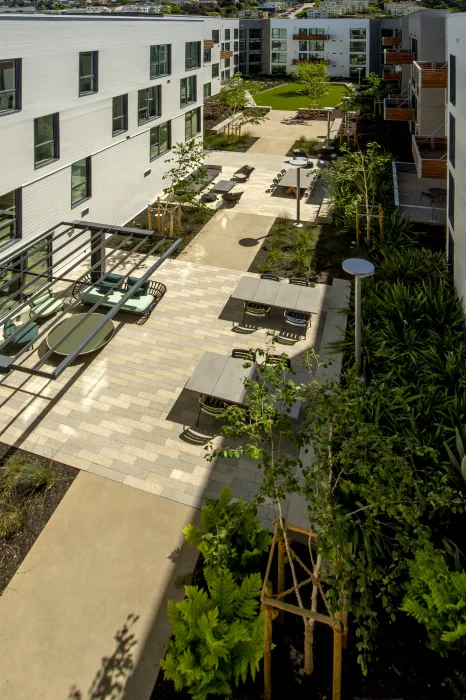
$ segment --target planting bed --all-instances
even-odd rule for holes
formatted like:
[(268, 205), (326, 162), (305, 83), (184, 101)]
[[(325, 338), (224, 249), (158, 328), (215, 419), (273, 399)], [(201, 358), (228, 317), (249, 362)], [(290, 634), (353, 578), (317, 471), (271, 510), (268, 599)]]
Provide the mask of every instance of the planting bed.
[(27, 465), (50, 465), (54, 479), (53, 485), (49, 489), (40, 491), (26, 497), (19, 488), (8, 497), (8, 503), (21, 509), (23, 521), (21, 529), (15, 534), (6, 538), (0, 536), (0, 596), (14, 575), (72, 483), (79, 470), (65, 465), (0, 443), (0, 472), (4, 467), (7, 460), (14, 456), (15, 460), (19, 459)]

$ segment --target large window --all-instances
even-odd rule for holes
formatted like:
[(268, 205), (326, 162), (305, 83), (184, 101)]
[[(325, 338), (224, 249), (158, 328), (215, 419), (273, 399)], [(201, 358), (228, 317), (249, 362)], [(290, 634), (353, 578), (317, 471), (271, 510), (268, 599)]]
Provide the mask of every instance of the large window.
[(455, 192), (455, 182), (453, 176), (450, 171), (449, 175), (448, 190), (448, 218), (451, 225), (452, 229), (454, 229)]
[(211, 63), (212, 58), (211, 56), (212, 50), (209, 48), (205, 48), (204, 51), (204, 63)]
[(238, 52), (239, 48), (239, 43), (238, 41), (234, 41), (234, 51), (235, 53)]
[(225, 40), (229, 41), (230, 39), (230, 29), (225, 29), (224, 32), (224, 36)]
[(250, 28), (249, 31), (249, 38), (252, 39), (262, 39), (262, 29), (258, 28)]
[(170, 136), (171, 138), (170, 122), (167, 122), (155, 127), (150, 130), (150, 159), (151, 161), (171, 149)]
[(31, 268), (22, 274), (22, 286), (28, 285), (26, 292), (28, 295), (33, 293), (37, 289), (44, 285), (51, 278), (52, 262), (52, 242), (49, 236), (36, 244), (29, 249), (25, 263), (25, 268)]
[(360, 28), (358, 29), (350, 29), (350, 40), (366, 39), (366, 29), (364, 28)]
[(0, 114), (7, 112), (21, 110), (21, 82), (20, 80), (21, 62), (18, 58), (14, 60), (0, 60)]
[(456, 106), (456, 56), (451, 54), (450, 53), (449, 60), (449, 100), (452, 105)]
[(212, 30), (212, 41), (216, 44), (218, 44), (220, 41), (220, 31), (218, 30)]
[(350, 54), (350, 65), (365, 65), (366, 61), (366, 53), (362, 53), (358, 54)]
[(71, 165), (71, 206), (74, 207), (91, 197), (91, 158), (89, 157), (76, 162)]
[(91, 52), (81, 52), (79, 55), (79, 95), (81, 96), (98, 92), (98, 51), (93, 51)]
[(350, 52), (365, 52), (366, 50), (366, 42), (364, 41), (350, 41)]
[(286, 53), (287, 47), (286, 41), (272, 41), (272, 51), (285, 51)]
[(200, 120), (200, 107), (185, 114), (185, 140), (188, 140), (194, 136), (201, 131)]
[(308, 42), (306, 41), (299, 41), (299, 51), (302, 52), (307, 52), (308, 48), (307, 47)]
[[(15, 190), (0, 196), (0, 248), (21, 235), (20, 228), (21, 190)], [(0, 286), (2, 282), (2, 273), (0, 273)]]
[(161, 85), (156, 86), (138, 91), (138, 126), (146, 122), (159, 117), (162, 115), (161, 94)]
[(260, 52), (250, 52), (249, 55), (249, 63), (261, 63), (262, 61), (262, 53)]
[(449, 161), (454, 168), (455, 164), (456, 138), (456, 121), (454, 115), (450, 113), (449, 116), (449, 137), (448, 141), (449, 155)]
[(219, 64), (217, 63), (212, 65), (212, 78), (220, 77), (219, 76)]
[(180, 84), (180, 106), (184, 107), (192, 103), (196, 102), (196, 82), (197, 76), (192, 76), (185, 78), (181, 79)]
[(162, 45), (150, 46), (150, 77), (151, 79), (170, 74), (170, 45), (166, 44)]
[(282, 63), (286, 64), (287, 56), (286, 51), (285, 53), (277, 52), (272, 52), (272, 64), (275, 63)]
[(201, 64), (201, 42), (187, 42), (185, 45), (185, 67), (187, 71), (192, 69), (199, 68)]
[(203, 95), (204, 99), (211, 97), (211, 84), (210, 82), (203, 84)]
[(287, 28), (283, 29), (273, 28), (272, 31), (272, 39), (286, 39), (287, 37)]
[(262, 49), (262, 41), (260, 40), (250, 40), (249, 43), (249, 51), (261, 51)]
[(238, 28), (235, 28), (234, 31), (234, 39), (238, 39), (239, 35), (239, 33)]
[(309, 51), (319, 52), (320, 51), (324, 52), (324, 42), (322, 41), (309, 41)]
[(224, 67), (226, 68), (230, 67), (231, 63), (231, 59), (229, 58), (225, 58), (224, 61)]
[(272, 68), (271, 72), (273, 73), (271, 74), (286, 74), (286, 65), (281, 65), (273, 64), (271, 68)]
[(36, 168), (47, 164), (59, 158), (59, 115), (56, 113), (49, 115), (34, 119), (34, 163)]
[(128, 95), (121, 95), (113, 98), (112, 132), (113, 137), (128, 130)]

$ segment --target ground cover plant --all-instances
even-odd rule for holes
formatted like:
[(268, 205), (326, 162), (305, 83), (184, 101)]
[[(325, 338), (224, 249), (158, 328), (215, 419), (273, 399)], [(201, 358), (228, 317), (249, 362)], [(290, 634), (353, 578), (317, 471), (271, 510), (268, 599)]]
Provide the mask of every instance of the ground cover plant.
[[(278, 110), (297, 110), (309, 106), (309, 98), (304, 85), (297, 83), (288, 83), (281, 86), (267, 90), (258, 94), (254, 97), (256, 104), (271, 107)], [(345, 86), (328, 83), (328, 93), (319, 100), (323, 107), (331, 106), (334, 107), (340, 104), (342, 97), (345, 93)]]
[(204, 132), (204, 148), (208, 150), (221, 150), (245, 152), (259, 139), (255, 137), (252, 137), (249, 131), (245, 130), (240, 134), (229, 134), (222, 131), (218, 132), (212, 131)]
[(300, 149), (304, 150), (307, 155), (311, 156), (319, 142), (317, 139), (311, 139), (302, 134), (299, 139), (297, 139), (289, 150), (286, 156), (293, 157), (293, 149)]

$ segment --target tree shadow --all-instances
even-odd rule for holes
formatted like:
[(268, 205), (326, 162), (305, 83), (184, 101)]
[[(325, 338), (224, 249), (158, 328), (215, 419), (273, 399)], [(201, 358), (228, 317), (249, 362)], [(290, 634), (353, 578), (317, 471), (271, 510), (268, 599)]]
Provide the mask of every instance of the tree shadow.
[(138, 615), (132, 613), (127, 616), (126, 622), (116, 633), (114, 638), (116, 643), (115, 649), (111, 656), (103, 657), (101, 665), (86, 695), (74, 685), (71, 689), (67, 700), (120, 700), (123, 696), (126, 684), (135, 666), (133, 655), (133, 647), (138, 643), (132, 629), (139, 619)]

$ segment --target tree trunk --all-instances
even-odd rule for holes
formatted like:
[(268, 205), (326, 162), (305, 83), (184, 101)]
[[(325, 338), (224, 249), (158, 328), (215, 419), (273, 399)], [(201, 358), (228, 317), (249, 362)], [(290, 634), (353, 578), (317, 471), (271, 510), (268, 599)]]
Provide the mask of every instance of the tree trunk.
[[(305, 619), (304, 623), (305, 625), (304, 659), (304, 673), (307, 675), (311, 675), (314, 669), (313, 652), (313, 644), (315, 620), (311, 619)], [(313, 582), (311, 601), (311, 609), (313, 612), (317, 612), (318, 593), (318, 586)], [(320, 555), (318, 555), (313, 572), (316, 579), (318, 579), (322, 560)]]

